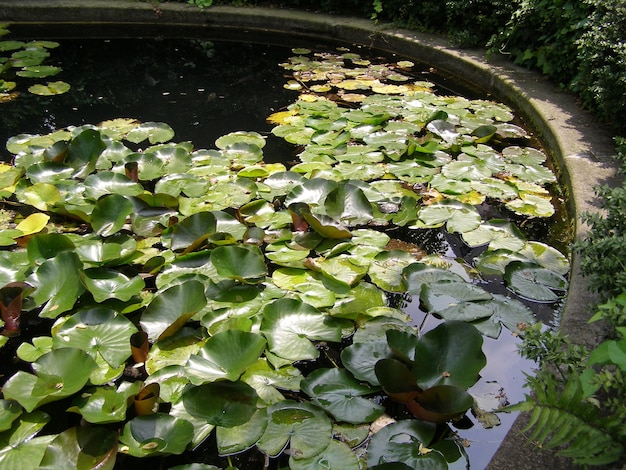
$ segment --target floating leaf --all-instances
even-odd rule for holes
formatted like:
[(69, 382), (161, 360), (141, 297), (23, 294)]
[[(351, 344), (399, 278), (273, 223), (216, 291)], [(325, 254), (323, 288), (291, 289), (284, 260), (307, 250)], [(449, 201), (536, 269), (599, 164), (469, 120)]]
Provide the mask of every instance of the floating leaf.
[(55, 348), (71, 346), (84, 350), (93, 357), (99, 354), (113, 367), (119, 367), (131, 356), (130, 338), (138, 329), (127, 319), (113, 310), (102, 306), (80, 309), (70, 317), (57, 321), (53, 327), (54, 334), (53, 343)]
[(79, 349), (67, 347), (50, 351), (37, 359), (33, 364), (34, 375), (20, 371), (11, 376), (2, 389), (5, 399), (12, 399), (19, 402), (29, 413), (42, 404), (62, 399), (77, 392), (86, 384), (92, 371), (96, 366), (95, 361), (86, 353)]
[(229, 246), (219, 246), (211, 251), (211, 260), (217, 271), (220, 276), (246, 283), (256, 283), (266, 275), (267, 271), (263, 255), (258, 247), (246, 245), (231, 245)]
[(267, 426), (268, 418), (266, 409), (263, 408), (256, 411), (249, 421), (240, 425), (231, 427), (217, 427), (216, 431), (217, 447), (218, 451), (221, 456), (226, 456), (240, 453), (253, 447), (263, 434)]
[(448, 468), (447, 462), (439, 452), (435, 451), (429, 452), (428, 446), (435, 436), (436, 428), (434, 424), (416, 420), (403, 420), (388, 425), (373, 436), (368, 448), (367, 462), (368, 468), (373, 468), (377, 465), (392, 462), (399, 462), (412, 469), (444, 470)]
[(508, 288), (523, 298), (539, 302), (554, 302), (560, 299), (564, 294), (568, 286), (568, 282), (562, 275), (531, 262), (514, 261), (507, 265), (504, 276)]
[(267, 428), (257, 443), (259, 449), (271, 457), (275, 457), (281, 454), (288, 446), (290, 455), (302, 459), (310, 458), (323, 452), (331, 442), (332, 434), (332, 426), (330, 421), (323, 411), (308, 403), (299, 403), (289, 400), (285, 400), (269, 407)]
[[(249, 421), (255, 412), (258, 396), (252, 387), (241, 381), (232, 382), (227, 380), (222, 380), (217, 382), (207, 383), (191, 388), (183, 394), (183, 403), (185, 408), (191, 415), (205, 420), (211, 424), (223, 427), (230, 427), (239, 426)], [(208, 401), (206, 397), (212, 397)]]
[(478, 228), (472, 231), (462, 233), (462, 238), (469, 246), (474, 247), (484, 245), (488, 245), (488, 250), (506, 249), (514, 252), (522, 249), (525, 245), (525, 241), (519, 229), (511, 223), (507, 221), (494, 219), (487, 222), (483, 222)]
[(343, 470), (358, 470), (361, 468), (360, 463), (356, 455), (350, 447), (344, 442), (340, 442), (333, 439), (328, 446), (321, 454), (308, 458), (299, 458), (292, 455), (289, 460), (289, 468), (292, 470), (316, 470), (325, 466), (328, 468), (340, 468)]
[(285, 359), (298, 360), (315, 359), (320, 354), (311, 341), (315, 340), (336, 342), (341, 340), (341, 329), (338, 323), (315, 308), (302, 302), (292, 299), (279, 299), (267, 305), (263, 311), (263, 319), (261, 325), (261, 332), (266, 336), (270, 351)]
[(71, 87), (68, 83), (61, 81), (57, 81), (53, 82), (50, 82), (45, 85), (40, 84), (36, 84), (29, 87), (28, 91), (33, 94), (43, 96), (52, 96), (56, 95), (63, 94), (69, 91)]
[(475, 384), (479, 377), (479, 372), (486, 364), (486, 358), (482, 350), (483, 339), (475, 327), (467, 323), (459, 321), (449, 321), (441, 324), (421, 337), (416, 347), (415, 356), (415, 362), (412, 371), (420, 387), (427, 388), (436, 385), (454, 385), (465, 390)]
[(117, 432), (102, 427), (88, 428), (82, 428), (72, 427), (59, 434), (50, 442), (38, 467), (39, 469), (54, 470), (60, 468), (74, 468), (78, 470), (86, 470), (96, 468), (104, 470), (113, 470), (116, 461), (117, 449)]
[(125, 136), (127, 140), (134, 143), (139, 143), (147, 139), (152, 144), (167, 142), (173, 138), (175, 134), (174, 130), (168, 125), (164, 123), (154, 122), (145, 122), (134, 128)]
[(37, 288), (31, 295), (37, 305), (44, 305), (39, 315), (44, 318), (54, 318), (71, 309), (84, 289), (80, 280), (80, 271), (83, 267), (82, 263), (74, 252), (64, 251), (42, 263), (30, 277), (28, 282)]
[(329, 413), (338, 421), (356, 424), (366, 422), (371, 422), (384, 412), (385, 408), (362, 396), (374, 393), (376, 389), (362, 384), (344, 369), (317, 369), (308, 376), (301, 384), (302, 391), (311, 397), (312, 402)]
[(193, 437), (193, 425), (187, 421), (164, 413), (157, 413), (152, 415), (136, 417), (126, 423), (119, 438), (121, 446), (119, 451), (137, 457), (146, 457), (156, 455), (179, 454), (183, 453)]
[(206, 305), (206, 298), (204, 292), (204, 285), (198, 281), (192, 280), (181, 284), (172, 286), (156, 296), (148, 306), (142, 316), (140, 323), (143, 329), (148, 335), (151, 341), (164, 338), (173, 334), (179, 329), (196, 313)]
[(195, 354), (190, 357), (187, 363), (186, 372), (193, 384), (198, 385), (208, 382), (224, 379), (236, 381), (247, 368), (256, 362), (265, 349), (266, 341), (262, 336), (252, 333), (236, 330), (227, 330), (215, 334), (208, 339), (203, 347)]

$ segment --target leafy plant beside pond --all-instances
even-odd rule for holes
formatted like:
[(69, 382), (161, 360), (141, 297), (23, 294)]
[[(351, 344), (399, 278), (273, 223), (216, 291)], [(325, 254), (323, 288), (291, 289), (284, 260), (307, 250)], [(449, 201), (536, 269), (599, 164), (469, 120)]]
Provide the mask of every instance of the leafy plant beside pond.
[[(191, 142), (172, 143), (174, 132), (167, 124), (121, 119), (59, 130), (47, 135), (17, 135), (6, 143), (14, 164), (0, 166), (5, 222), (0, 255), (0, 303), (4, 323), (2, 352), (20, 359), (3, 386), (0, 462), (10, 467), (15, 460), (44, 468), (76, 466), (111, 468), (133, 459), (179, 455), (214, 437), (218, 454), (228, 457), (256, 448), (269, 459), (288, 459), (290, 468), (311, 468), (321, 459), (350, 468), (374, 467), (385, 462), (404, 462), (414, 468), (446, 468), (448, 463), (464, 458), (464, 449), (449, 425), (475, 406), (468, 389), (477, 381), (485, 362), (481, 334), (498, 338), (503, 326), (519, 336), (537, 320), (527, 305), (558, 300), (566, 291), (567, 258), (547, 244), (528, 239), (505, 215), (531, 221), (554, 214), (547, 186), (555, 180), (540, 151), (526, 146), (528, 136), (505, 106), (483, 100), (436, 96), (428, 84), (410, 78), (411, 63), (375, 64), (355, 54), (315, 54), (301, 49), (285, 66), (295, 78), (285, 86), (305, 92), (286, 110), (271, 116), (275, 134), (299, 147), (296, 163), (266, 163), (263, 152), (265, 139), (256, 132), (237, 131), (216, 139), (216, 149), (195, 149)], [(474, 250), (470, 265), (433, 253), (395, 249), (401, 231), (446, 230)], [(388, 300), (395, 294), (418, 298), (423, 316), (420, 326)], [(490, 292), (488, 277), (508, 285), (508, 296)], [(385, 414), (392, 424), (373, 431)]]

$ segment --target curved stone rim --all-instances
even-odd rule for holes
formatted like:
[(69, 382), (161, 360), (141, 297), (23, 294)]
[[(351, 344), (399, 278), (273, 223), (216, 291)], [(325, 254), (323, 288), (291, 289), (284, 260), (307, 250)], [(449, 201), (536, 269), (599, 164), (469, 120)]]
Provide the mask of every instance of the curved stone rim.
[[(616, 166), (612, 158), (614, 146), (608, 130), (601, 128), (593, 115), (581, 109), (574, 97), (559, 90), (540, 75), (499, 58), (488, 58), (484, 50), (462, 50), (453, 47), (442, 37), (398, 28), (363, 19), (334, 16), (289, 9), (217, 6), (202, 10), (186, 4), (152, 4), (121, 0), (23, 0), (16, 4), (15, 0), (0, 0), (0, 22), (12, 24), (61, 24), (71, 28), (79, 24), (120, 25), (118, 32), (122, 36), (137, 36), (137, 28), (192, 27), (218, 32), (234, 39), (248, 39), (255, 35), (289, 34), (293, 40), (317, 40), (358, 44), (408, 57), (431, 66), (461, 82), (479, 88), (514, 108), (537, 135), (556, 163), (559, 182), (567, 190), (566, 201), (570, 213), (574, 218), (574, 236), (579, 239), (588, 228), (581, 223), (580, 214), (598, 211), (595, 186), (616, 183)], [(586, 323), (590, 316), (588, 306), (594, 301), (580, 272), (579, 260), (573, 255), (570, 287), (559, 329), (578, 342), (590, 346), (598, 344), (603, 338), (601, 327), (591, 327)], [(510, 468), (513, 461), (518, 470), (542, 468), (568, 468), (569, 462), (558, 458), (546, 451), (539, 452), (519, 434), (528, 418), (522, 414), (516, 421), (487, 467), (496, 470)]]

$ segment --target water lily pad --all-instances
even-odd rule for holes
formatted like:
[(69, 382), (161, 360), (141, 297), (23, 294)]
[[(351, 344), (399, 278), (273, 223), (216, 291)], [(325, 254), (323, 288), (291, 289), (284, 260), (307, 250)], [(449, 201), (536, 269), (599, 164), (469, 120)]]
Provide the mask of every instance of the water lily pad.
[(341, 338), (341, 327), (335, 320), (323, 314), (315, 308), (298, 300), (290, 299), (279, 299), (267, 305), (263, 311), (263, 319), (261, 325), (261, 332), (266, 336), (270, 351), (285, 359), (298, 360), (314, 359), (318, 357), (319, 352), (311, 341), (317, 340), (338, 342)]
[(124, 427), (119, 439), (121, 446), (119, 451), (137, 457), (145, 457), (157, 455), (178, 454), (183, 453), (193, 437), (193, 425), (187, 421), (164, 413), (158, 413), (146, 416), (138, 416), (127, 422)]
[(558, 273), (558, 274), (565, 275), (569, 272), (570, 264), (566, 256), (564, 255), (556, 249), (544, 243), (533, 241), (529, 241), (519, 253), (530, 261), (535, 263), (545, 268)]
[(344, 369), (318, 369), (313, 372), (301, 383), (302, 391), (311, 397), (312, 402), (332, 415), (337, 421), (355, 424), (365, 422), (371, 422), (384, 412), (384, 407), (362, 396), (372, 394), (378, 390), (362, 384)]
[(464, 282), (464, 280), (461, 276), (446, 269), (441, 268), (424, 263), (413, 263), (405, 268), (403, 271), (403, 276), (406, 280), (408, 293), (419, 295), (421, 292), (423, 286), (442, 281), (457, 282)]
[(227, 330), (215, 334), (207, 340), (205, 344), (197, 353), (190, 356), (185, 369), (187, 375), (192, 383), (196, 385), (223, 379), (233, 381), (237, 380), (246, 369), (257, 361), (265, 348), (266, 342), (264, 338), (257, 334), (236, 330)]
[(474, 247), (488, 245), (488, 250), (506, 249), (514, 252), (522, 249), (526, 242), (519, 229), (514, 225), (507, 221), (494, 219), (483, 223), (476, 229), (472, 231), (462, 233), (462, 238), (469, 246)]
[[(191, 388), (183, 394), (183, 403), (186, 410), (193, 416), (203, 419), (216, 426), (227, 427), (239, 426), (249, 421), (256, 411), (258, 396), (252, 387), (241, 381), (232, 382), (227, 380), (222, 380), (217, 382), (207, 383)], [(206, 397), (212, 397), (208, 401)]]
[(388, 425), (373, 436), (368, 448), (367, 462), (368, 468), (373, 468), (377, 465), (392, 462), (402, 463), (409, 468), (415, 469), (444, 470), (448, 468), (445, 458), (437, 451), (429, 451), (428, 444), (434, 439), (436, 428), (434, 424), (416, 420), (403, 420)]
[(61, 81), (57, 81), (53, 82), (50, 82), (45, 85), (40, 84), (36, 84), (29, 87), (28, 91), (33, 94), (43, 96), (52, 96), (56, 95), (63, 94), (69, 91), (71, 87), (68, 83)]
[[(97, 424), (104, 424), (124, 421), (126, 419), (127, 407), (130, 398), (138, 393), (141, 388), (141, 382), (122, 382), (118, 388), (108, 386), (102, 387), (98, 387), (80, 396), (68, 410), (79, 413), (87, 422)], [(91, 428), (94, 429), (105, 429), (103, 428)]]
[(113, 367), (119, 367), (131, 356), (130, 338), (138, 329), (127, 319), (113, 310), (102, 306), (79, 310), (70, 317), (58, 320), (53, 327), (53, 344), (55, 348), (71, 346), (82, 349), (93, 357), (99, 354)]
[(306, 459), (318, 455), (326, 449), (331, 442), (332, 434), (332, 424), (323, 411), (309, 403), (299, 403), (289, 400), (285, 400), (268, 408), (268, 426), (256, 445), (259, 449), (271, 457), (275, 457), (279, 455), (288, 447), (291, 456), (300, 459)]
[(454, 385), (462, 389), (466, 389), (474, 385), (479, 378), (479, 372), (486, 364), (486, 358), (482, 350), (483, 341), (482, 336), (473, 325), (460, 321), (449, 321), (441, 324), (421, 337), (416, 347), (415, 362), (412, 371), (420, 386), (426, 388), (438, 385)]
[(91, 216), (91, 223), (92, 227), (96, 233), (104, 237), (112, 235), (121, 230), (127, 222), (128, 217), (133, 213), (134, 207), (131, 201), (124, 196), (117, 194), (108, 194), (99, 199), (94, 206)]
[(72, 395), (80, 390), (87, 382), (92, 371), (96, 366), (95, 361), (85, 352), (76, 348), (65, 347), (53, 350), (39, 357), (32, 365), (35, 375), (20, 371), (11, 376), (3, 387), (4, 398), (18, 401), (29, 413), (42, 404), (62, 399)]
[(375, 372), (376, 363), (380, 360), (386, 358), (391, 358), (393, 354), (387, 343), (386, 339), (383, 337), (378, 339), (362, 343), (355, 343), (343, 349), (341, 353), (341, 359), (343, 364), (357, 379), (368, 382), (372, 385), (377, 386), (380, 384)]
[[(462, 302), (485, 300), (489, 300), (493, 297), (478, 285), (467, 282), (450, 281), (442, 280), (424, 286), (421, 290), (420, 298), (427, 311), (442, 314), (446, 309), (455, 308)], [(473, 315), (468, 312), (467, 315)]]
[(74, 468), (78, 470), (86, 470), (94, 468), (106, 470), (113, 470), (116, 461), (117, 449), (117, 432), (101, 427), (88, 427), (84, 428), (72, 427), (59, 434), (50, 442), (40, 463), (37, 468), (49, 470), (61, 468)]
[(152, 144), (166, 142), (172, 139), (175, 134), (174, 130), (168, 125), (164, 123), (154, 122), (145, 122), (134, 128), (125, 136), (127, 140), (134, 143), (139, 143), (147, 139)]
[(249, 421), (240, 425), (231, 427), (217, 427), (216, 432), (217, 448), (220, 455), (225, 456), (237, 454), (245, 451), (253, 447), (264, 433), (268, 422), (267, 409), (263, 408), (256, 411), (252, 416)]
[(210, 259), (220, 276), (229, 279), (234, 279), (240, 282), (247, 283), (256, 283), (263, 279), (267, 272), (264, 257), (259, 248), (255, 246), (243, 245), (232, 245), (228, 246), (220, 246), (211, 251)]
[(481, 217), (477, 210), (471, 205), (462, 203), (457, 201), (444, 201), (425, 206), (419, 210), (419, 220), (423, 223), (424, 227), (433, 228), (446, 224), (446, 227), (449, 232), (454, 232), (465, 233), (477, 229), (480, 225), (481, 221)]
[(41, 264), (29, 278), (29, 282), (37, 288), (31, 296), (37, 305), (44, 305), (39, 315), (44, 318), (55, 318), (73, 307), (84, 288), (80, 280), (80, 271), (84, 267), (75, 252), (65, 251), (52, 258), (47, 260)]
[(549, 303), (557, 301), (564, 295), (568, 285), (567, 281), (562, 275), (531, 262), (526, 262), (516, 261), (507, 265), (504, 276), (508, 288), (523, 298), (539, 302), (544, 302)]
[(254, 364), (246, 369), (246, 370), (240, 379), (253, 387), (263, 402), (268, 405), (276, 403), (283, 400), (284, 396), (279, 390), (299, 391), (302, 378), (301, 371), (292, 365), (288, 365), (278, 368), (271, 367), (266, 359), (261, 358)]
[(200, 282), (193, 279), (182, 284), (175, 285), (162, 292), (152, 300), (141, 317), (140, 323), (143, 330), (147, 333), (151, 341), (164, 338), (173, 334), (179, 329), (196, 313), (206, 305), (206, 298), (204, 292), (204, 285)]
[(325, 466), (328, 468), (340, 468), (343, 470), (358, 470), (361, 468), (359, 460), (351, 448), (345, 442), (341, 442), (333, 439), (325, 450), (320, 454), (306, 459), (302, 458), (290, 457), (289, 466), (290, 470), (316, 470)]
[(23, 235), (31, 235), (39, 232), (43, 230), (46, 226), (51, 216), (41, 213), (35, 213), (28, 216), (23, 220), (17, 224), (15, 228), (23, 233)]

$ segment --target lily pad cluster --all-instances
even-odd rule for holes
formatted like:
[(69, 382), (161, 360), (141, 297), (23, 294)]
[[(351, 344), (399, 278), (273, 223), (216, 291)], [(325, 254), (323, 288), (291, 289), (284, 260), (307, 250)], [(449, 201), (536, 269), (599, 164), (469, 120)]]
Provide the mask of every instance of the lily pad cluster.
[[(463, 448), (445, 423), (461, 418), (474, 404), (470, 389), (485, 363), (481, 333), (497, 338), (503, 326), (519, 335), (536, 318), (523, 301), (555, 302), (566, 290), (567, 259), (551, 246), (526, 239), (510, 221), (482, 219), (480, 205), (495, 200), (510, 203), (533, 195), (545, 201), (542, 185), (553, 180), (539, 151), (507, 143), (525, 138), (502, 105), (437, 96), (422, 84), (369, 90), (363, 102), (304, 94), (284, 113), (270, 119), (280, 122), (273, 132), (301, 147), (296, 164), (264, 162), (265, 138), (257, 132), (237, 131), (217, 139), (214, 149), (195, 149), (191, 142), (173, 143), (174, 132), (167, 124), (121, 119), (59, 130), (46, 135), (18, 135), (6, 142), (14, 162), (0, 166), (0, 188), (6, 215), (0, 238), (0, 306), (4, 349), (17, 344), (16, 354), (25, 367), (5, 379), (0, 412), (0, 465), (11, 469), (17, 461), (33, 468), (113, 468), (117, 459), (177, 455), (200, 446), (214, 433), (219, 455), (232, 456), (255, 448), (269, 458), (285, 458), (293, 470), (338, 465), (345, 469), (384, 468), (384, 463), (403, 462), (413, 468), (442, 468), (464, 456)], [(395, 228), (457, 231), (468, 246), (484, 247), (471, 269), (450, 272), (450, 261), (439, 255), (399, 249), (391, 235)], [(413, 295), (426, 313), (442, 323), (430, 331), (418, 329), (402, 310), (389, 306), (391, 294)], [(469, 272), (503, 276), (511, 295), (492, 294), (471, 280)], [(45, 433), (55, 403), (64, 403), (68, 416), (65, 430)], [(406, 81), (399, 74), (373, 70), (378, 80)], [(360, 60), (351, 56), (331, 60), (356, 69)], [(32, 322), (49, 324), (46, 334), (30, 332)], [(386, 418), (392, 423), (379, 430), (375, 424)]]
[[(51, 77), (58, 74), (62, 70), (59, 66), (47, 65), (43, 62), (50, 56), (49, 50), (58, 47), (59, 43), (52, 41), (45, 41), (39, 40), (26, 42), (17, 40), (0, 40), (0, 102), (13, 99), (15, 95), (13, 91), (17, 86), (16, 80), (21, 78), (32, 79), (37, 79)], [(62, 94), (70, 90), (70, 85), (62, 81), (52, 81), (45, 83), (36, 83), (29, 86), (28, 91), (33, 94), (45, 96)], [(9, 34), (8, 26), (0, 23), (0, 37)]]

